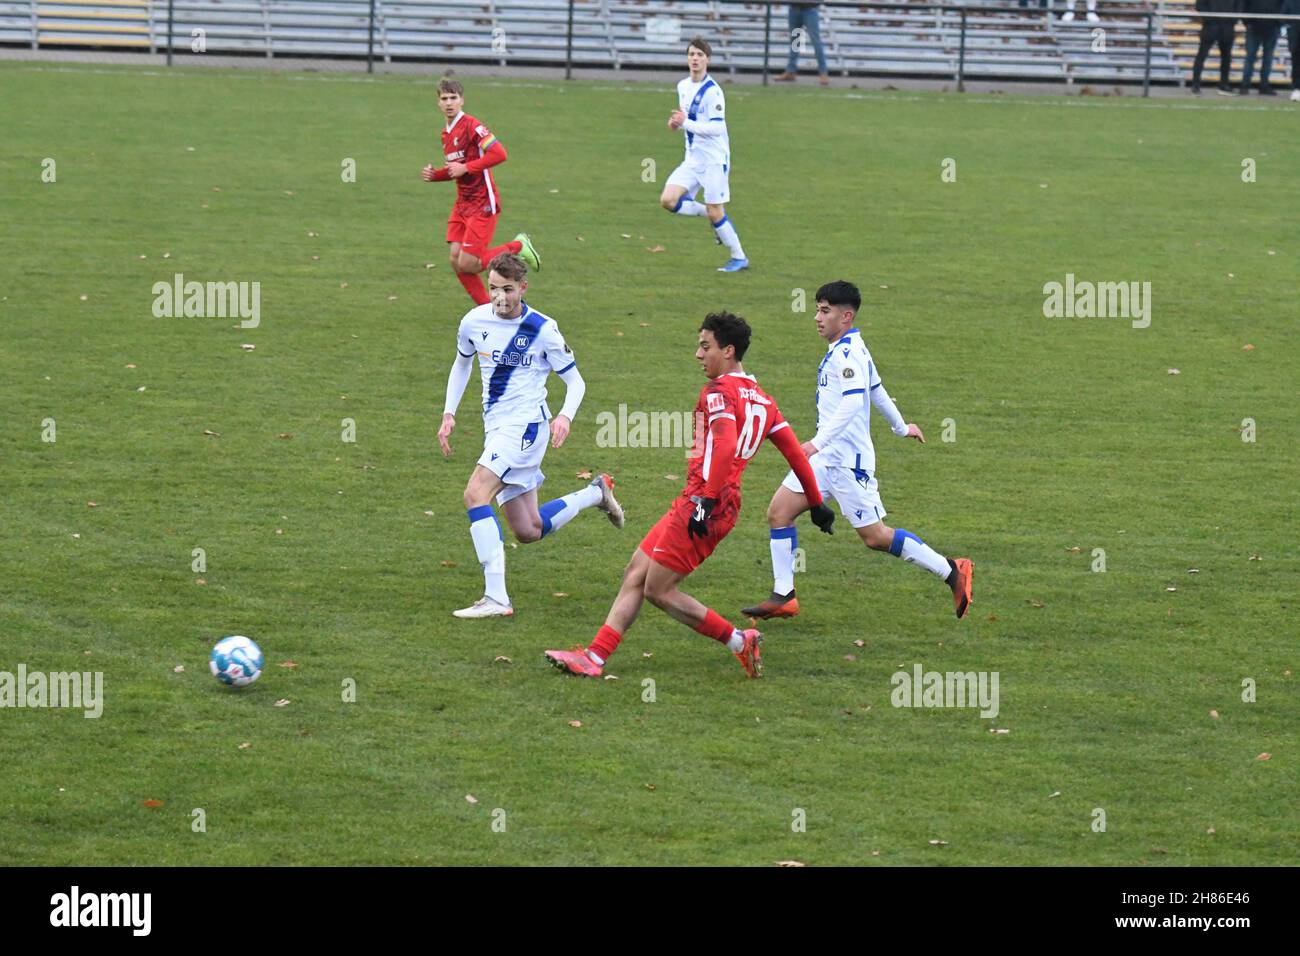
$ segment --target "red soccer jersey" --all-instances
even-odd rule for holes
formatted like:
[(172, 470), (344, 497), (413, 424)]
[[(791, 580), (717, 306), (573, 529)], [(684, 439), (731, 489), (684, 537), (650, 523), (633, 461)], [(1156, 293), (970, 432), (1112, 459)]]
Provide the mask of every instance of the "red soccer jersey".
[(721, 418), (730, 418), (736, 422), (736, 444), (732, 466), (719, 499), (738, 501), (743, 472), (764, 439), (781, 430), (789, 427), (774, 400), (759, 387), (754, 377), (742, 372), (732, 372), (709, 381), (702, 389), (695, 410), (696, 434), (683, 497), (698, 496), (705, 497), (709, 479), (720, 463), (714, 461), (712, 423)]
[[(449, 127), (445, 127), (441, 134), (443, 150), (446, 161), (466, 163), (482, 158), (498, 140), (480, 121), (462, 111)], [(468, 172), (457, 180), (457, 206), (472, 207), (481, 215), (497, 215), (500, 211), (500, 195), (489, 168), (478, 172)]]

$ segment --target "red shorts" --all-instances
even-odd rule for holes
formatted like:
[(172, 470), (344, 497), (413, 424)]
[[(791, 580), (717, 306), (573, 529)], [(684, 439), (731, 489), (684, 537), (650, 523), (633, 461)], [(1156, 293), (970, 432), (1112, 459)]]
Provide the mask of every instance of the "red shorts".
[(689, 537), (687, 527), (696, 504), (687, 498), (679, 497), (639, 544), (640, 550), (654, 561), (682, 575), (689, 575), (703, 563), (733, 528), (738, 517), (739, 501), (723, 499), (716, 507), (708, 522), (709, 532), (705, 537)]
[(453, 208), (448, 221), (446, 241), (450, 243), (456, 242), (461, 244), (461, 251), (480, 257), (490, 249), (493, 235), (499, 214), (486, 215), (479, 212), (473, 207), (462, 207), (458, 205)]

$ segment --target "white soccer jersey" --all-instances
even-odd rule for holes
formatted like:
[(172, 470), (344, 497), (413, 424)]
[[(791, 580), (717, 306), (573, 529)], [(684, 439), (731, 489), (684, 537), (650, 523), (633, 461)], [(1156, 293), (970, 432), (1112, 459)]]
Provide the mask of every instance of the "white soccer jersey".
[(855, 469), (874, 477), (875, 471), (874, 448), (870, 432), (871, 392), (882, 387), (881, 379), (858, 329), (852, 328), (829, 348), (818, 369), (817, 408), (819, 432), (824, 428), (845, 396), (863, 394), (863, 409), (849, 421), (845, 428), (824, 447), (818, 444), (818, 454), (827, 465), (838, 465)]
[[(685, 128), (685, 160), (696, 167), (712, 165), (721, 165), (729, 168), (730, 163), (728, 134), (725, 119), (725, 99), (722, 89), (708, 74), (698, 83), (687, 77), (680, 81), (677, 87), (680, 109), (685, 113), (688, 122)], [(716, 135), (704, 135), (691, 130), (692, 121), (701, 124), (708, 123), (708, 128)]]
[(546, 379), (551, 371), (563, 373), (576, 363), (554, 320), (524, 304), (520, 318), (508, 320), (498, 318), (491, 304), (480, 305), (466, 313), (459, 326), (457, 344), (458, 352), (463, 358), (478, 354), (482, 383), (482, 399), (485, 433), (506, 426), (524, 425), (551, 418), (547, 403)]

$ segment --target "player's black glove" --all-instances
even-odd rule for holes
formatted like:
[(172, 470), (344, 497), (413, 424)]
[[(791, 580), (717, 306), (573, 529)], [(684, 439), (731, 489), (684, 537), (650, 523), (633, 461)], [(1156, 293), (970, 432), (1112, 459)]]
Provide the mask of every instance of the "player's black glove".
[(811, 521), (822, 531), (829, 534), (833, 534), (832, 526), (834, 519), (834, 514), (832, 510), (823, 503), (814, 506), (811, 510)]
[(709, 532), (707, 523), (712, 511), (718, 505), (718, 499), (698, 497), (693, 496), (692, 499), (696, 504), (688, 523), (688, 537), (706, 537)]

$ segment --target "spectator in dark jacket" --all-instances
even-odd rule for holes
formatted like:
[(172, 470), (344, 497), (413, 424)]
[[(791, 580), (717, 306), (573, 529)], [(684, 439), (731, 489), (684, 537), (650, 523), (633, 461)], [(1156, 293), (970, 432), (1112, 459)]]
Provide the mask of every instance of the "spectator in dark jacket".
[(1286, 24), (1290, 57), (1292, 89), (1290, 97), (1292, 101), (1300, 101), (1300, 73), (1297, 69), (1297, 60), (1300, 60), (1300, 0), (1284, 0), (1282, 7), (1282, 14), (1295, 15), (1295, 19), (1290, 20)]
[(1253, 72), (1254, 61), (1256, 50), (1261, 52), (1259, 91), (1260, 95), (1276, 95), (1269, 81), (1274, 50), (1280, 33), (1280, 20), (1263, 20), (1251, 18), (1249, 14), (1280, 14), (1282, 0), (1243, 0), (1243, 21), (1246, 26), (1246, 52), (1240, 91), (1243, 95), (1248, 94)]
[[(1213, 47), (1217, 46), (1220, 54), (1218, 93), (1225, 95), (1236, 95), (1230, 81), (1232, 47), (1234, 43), (1235, 18), (1206, 18), (1202, 20), (1199, 46), (1194, 63), (1191, 91), (1199, 95), (1203, 67), (1208, 54)], [(1243, 0), (1196, 0), (1196, 9), (1202, 12), (1227, 14), (1240, 13)], [(1287, 0), (1299, 4), (1300, 0)]]

